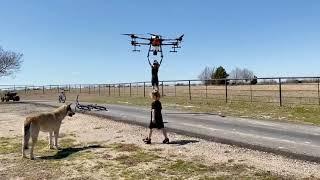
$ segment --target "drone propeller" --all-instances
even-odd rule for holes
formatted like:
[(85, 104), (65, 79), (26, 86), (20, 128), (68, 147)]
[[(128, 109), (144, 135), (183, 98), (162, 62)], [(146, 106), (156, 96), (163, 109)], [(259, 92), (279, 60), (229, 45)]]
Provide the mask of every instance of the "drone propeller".
[(136, 35), (141, 35), (139, 34), (120, 34), (123, 35), (129, 36), (133, 39), (136, 38), (140, 38)]
[(162, 38), (162, 36), (158, 34), (148, 33), (149, 35), (153, 36), (157, 36), (161, 38)]
[(176, 40), (181, 42), (184, 36), (184, 34), (183, 34), (178, 38)]

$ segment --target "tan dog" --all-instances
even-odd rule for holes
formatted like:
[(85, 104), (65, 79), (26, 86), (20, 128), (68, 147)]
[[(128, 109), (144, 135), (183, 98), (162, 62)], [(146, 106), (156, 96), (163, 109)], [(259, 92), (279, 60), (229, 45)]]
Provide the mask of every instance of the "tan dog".
[(33, 115), (26, 117), (26, 119), (24, 123), (24, 135), (22, 147), (22, 156), (26, 158), (25, 151), (27, 148), (28, 150), (28, 146), (30, 135), (32, 139), (32, 144), (30, 152), (30, 159), (34, 159), (33, 150), (38, 138), (39, 132), (41, 131), (45, 132), (49, 132), (49, 145), (50, 149), (53, 149), (52, 138), (52, 134), (54, 133), (55, 140), (54, 145), (58, 150), (58, 140), (59, 132), (62, 121), (67, 115), (71, 117), (75, 114), (72, 110), (70, 106), (72, 105), (70, 104), (68, 105), (64, 105), (58, 108), (54, 111), (50, 113), (42, 113), (37, 115)]

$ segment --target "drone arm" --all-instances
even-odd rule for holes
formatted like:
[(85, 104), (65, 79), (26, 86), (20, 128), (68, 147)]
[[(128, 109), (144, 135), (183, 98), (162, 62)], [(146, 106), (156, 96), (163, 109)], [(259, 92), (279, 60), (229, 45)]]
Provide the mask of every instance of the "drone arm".
[(161, 45), (175, 45), (179, 43), (175, 43), (171, 42), (173, 43), (164, 43)]
[(162, 39), (162, 41), (176, 41), (176, 39)]
[(152, 64), (151, 64), (149, 56), (148, 57), (148, 61), (150, 66), (152, 67)]
[(149, 45), (151, 43), (143, 43), (137, 42), (134, 44), (139, 45)]

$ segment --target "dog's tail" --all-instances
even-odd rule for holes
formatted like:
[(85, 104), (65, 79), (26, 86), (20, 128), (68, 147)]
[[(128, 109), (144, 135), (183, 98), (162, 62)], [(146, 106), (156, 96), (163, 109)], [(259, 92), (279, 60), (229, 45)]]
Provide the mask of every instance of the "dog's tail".
[(24, 135), (23, 140), (23, 147), (24, 149), (28, 149), (28, 144), (30, 136), (30, 130), (31, 122), (31, 118), (29, 117), (27, 117), (24, 123), (24, 127), (23, 132)]

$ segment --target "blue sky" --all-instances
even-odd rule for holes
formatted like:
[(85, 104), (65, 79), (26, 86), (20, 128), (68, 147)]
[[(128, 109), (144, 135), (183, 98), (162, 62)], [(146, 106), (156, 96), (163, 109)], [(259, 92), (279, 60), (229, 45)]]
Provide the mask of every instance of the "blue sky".
[(0, 78), (0, 84), (40, 84), (83, 83), (104, 83), (138, 81), (150, 80), (150, 71), (146, 57), (146, 48), (142, 48), (142, 53), (132, 53), (128, 38), (119, 34), (124, 33), (160, 33), (167, 37), (174, 37), (184, 33), (185, 37), (182, 49), (176, 54), (169, 53), (169, 48), (164, 49), (165, 57), (159, 75), (161, 80), (182, 79), (196, 79), (198, 75), (205, 66), (223, 66), (229, 71), (236, 67), (252, 69), (258, 77), (275, 76), (320, 76), (320, 1), (316, 0), (303, 1), (299, 0), (207, 0), (185, 0), (181, 1), (163, 0), (159, 1), (135, 0), (57, 0), (53, 1), (45, 0), (2, 0), (0, 8), (1, 25), (0, 32), (0, 45), (5, 49), (24, 53), (24, 61), (21, 71), (13, 77)]

